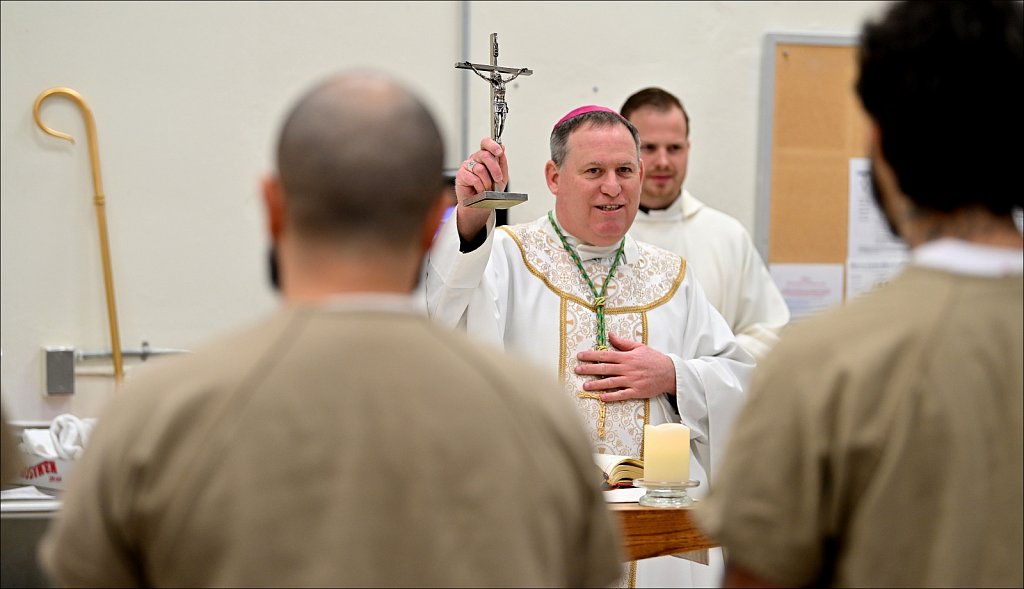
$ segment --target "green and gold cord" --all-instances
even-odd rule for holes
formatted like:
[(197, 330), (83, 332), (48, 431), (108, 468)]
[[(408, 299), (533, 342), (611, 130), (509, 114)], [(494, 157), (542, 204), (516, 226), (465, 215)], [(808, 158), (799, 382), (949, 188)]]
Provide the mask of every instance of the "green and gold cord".
[(593, 296), (597, 322), (597, 344), (594, 348), (599, 351), (605, 351), (609, 349), (608, 344), (605, 320), (605, 309), (608, 284), (613, 276), (623, 256), (625, 240), (624, 236), (617, 250), (609, 272), (599, 292), (586, 271), (579, 256), (569, 243), (555, 222), (552, 211), (548, 211), (548, 219), (561, 241), (564, 248), (570, 255), (590, 289)]

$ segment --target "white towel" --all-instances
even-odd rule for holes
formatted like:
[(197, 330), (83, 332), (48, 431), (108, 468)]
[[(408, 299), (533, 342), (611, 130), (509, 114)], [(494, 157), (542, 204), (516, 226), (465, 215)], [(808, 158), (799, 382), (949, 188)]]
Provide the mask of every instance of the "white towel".
[(79, 458), (86, 446), (90, 433), (95, 424), (96, 419), (82, 419), (70, 414), (63, 414), (56, 417), (51, 423), (50, 434), (54, 450), (59, 458), (66, 460), (73, 460)]
[(57, 458), (57, 454), (52, 439), (50, 429), (30, 428), (22, 430), (22, 441), (20, 445), (24, 452), (45, 458), (52, 459)]

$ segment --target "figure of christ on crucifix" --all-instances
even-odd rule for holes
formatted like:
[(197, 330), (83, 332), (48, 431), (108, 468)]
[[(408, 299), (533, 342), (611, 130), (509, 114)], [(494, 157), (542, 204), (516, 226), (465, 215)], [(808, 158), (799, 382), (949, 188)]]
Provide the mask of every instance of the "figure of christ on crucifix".
[(506, 117), (509, 109), (505, 98), (506, 84), (524, 73), (528, 75), (532, 72), (527, 68), (519, 68), (514, 74), (507, 78), (503, 78), (497, 69), (492, 69), (489, 76), (485, 75), (473, 64), (469, 62), (462, 62), (470, 69), (480, 77), (486, 80), (491, 84), (493, 91), (493, 101), (492, 138), (500, 144)]
[[(489, 82), (492, 88), (491, 97), (492, 102), (491, 125), (491, 138), (501, 145), (501, 137), (509, 109), (505, 99), (507, 83), (522, 75), (532, 75), (532, 71), (527, 68), (517, 68), (501, 67), (497, 66), (498, 51), (497, 33), (491, 33), (490, 38), (490, 65), (476, 64), (466, 61), (456, 63), (455, 67), (461, 69), (470, 69), (481, 78)], [(511, 75), (503, 78), (502, 73)]]

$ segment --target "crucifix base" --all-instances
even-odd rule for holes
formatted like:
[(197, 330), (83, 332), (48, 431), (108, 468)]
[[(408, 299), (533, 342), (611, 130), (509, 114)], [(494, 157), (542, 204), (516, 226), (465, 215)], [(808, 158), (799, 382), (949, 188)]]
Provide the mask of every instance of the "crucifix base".
[(516, 205), (527, 201), (527, 194), (523, 193), (502, 192), (492, 191), (486, 191), (471, 199), (467, 199), (462, 205), (471, 208), (506, 209)]

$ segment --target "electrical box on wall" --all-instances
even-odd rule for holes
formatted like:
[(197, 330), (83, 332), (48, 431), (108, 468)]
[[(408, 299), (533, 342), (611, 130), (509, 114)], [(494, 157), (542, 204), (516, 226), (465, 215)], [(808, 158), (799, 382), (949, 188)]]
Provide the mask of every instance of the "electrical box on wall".
[(75, 393), (75, 349), (71, 347), (45, 347), (46, 395), (69, 395)]

